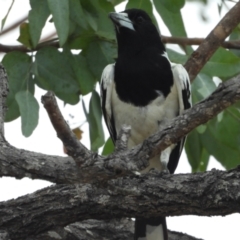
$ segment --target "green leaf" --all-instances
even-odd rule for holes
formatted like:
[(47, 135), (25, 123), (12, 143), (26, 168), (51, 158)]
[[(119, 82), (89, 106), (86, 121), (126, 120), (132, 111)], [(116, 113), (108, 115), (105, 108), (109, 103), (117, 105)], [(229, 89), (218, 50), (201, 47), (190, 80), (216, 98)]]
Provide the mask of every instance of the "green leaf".
[(207, 167), (209, 162), (210, 156), (208, 152), (207, 152), (205, 148), (203, 148), (201, 155), (201, 161), (197, 171), (203, 172), (207, 170)]
[(197, 131), (195, 130), (194, 130), (188, 134), (186, 143), (185, 144), (185, 149), (188, 159), (189, 162), (192, 168), (192, 171), (195, 172), (199, 165), (201, 160), (201, 154), (202, 148), (201, 143), (199, 139), (199, 135)]
[(10, 90), (7, 98), (7, 102), (8, 110), (6, 114), (5, 121), (11, 121), (19, 117), (20, 115), (19, 108), (15, 98), (16, 93), (23, 90), (29, 90), (32, 94), (34, 91), (34, 82), (32, 78), (31, 69), (32, 64), (31, 57), (28, 55), (24, 53), (20, 52), (13, 52), (15, 51), (8, 53), (4, 56), (2, 62), (6, 70), (8, 75), (9, 89)]
[(225, 49), (221, 48), (219, 48), (210, 59), (208, 62), (204, 67), (201, 72), (205, 73), (210, 76), (215, 76), (219, 77), (223, 79), (228, 79), (234, 76), (239, 73), (240, 73), (240, 58), (235, 55), (231, 52)]
[(96, 34), (99, 39), (109, 41), (115, 43), (116, 43), (115, 38), (115, 33), (114, 35), (112, 31), (110, 32), (97, 31), (95, 34)]
[(184, 25), (180, 10), (184, 5), (185, 1), (183, 0), (160, 0), (162, 1), (157, 0), (153, 0), (153, 2), (159, 14), (173, 36), (183, 37), (187, 36)]
[(89, 106), (89, 113), (87, 118), (88, 118), (90, 134), (91, 146), (91, 150), (93, 151), (97, 151), (99, 147), (101, 147), (104, 143), (104, 133), (102, 125), (102, 114), (100, 100), (99, 94), (94, 90), (92, 93), (92, 95)]
[(86, 58), (88, 63), (88, 65), (94, 76), (99, 80), (101, 76), (103, 70), (106, 65), (114, 62), (114, 58), (116, 55), (116, 49), (114, 45), (110, 43), (103, 41), (95, 41), (91, 43), (90, 43), (88, 47), (88, 48), (83, 50), (82, 53)]
[(144, 9), (148, 14), (152, 14), (152, 5), (150, 1), (149, 0), (145, 1), (141, 0), (129, 0), (126, 6), (126, 9), (136, 8), (140, 9)]
[(97, 23), (97, 22), (91, 14), (87, 12), (85, 12), (86, 20), (87, 20), (89, 25), (92, 29), (92, 30), (97, 31), (98, 28)]
[(83, 49), (88, 47), (91, 42), (95, 39), (96, 34), (92, 29), (90, 30), (82, 30), (81, 32), (80, 27), (78, 30), (80, 30), (77, 34), (76, 32), (77, 35), (71, 36), (69, 40), (69, 45), (71, 49)]
[(48, 5), (47, 0), (40, 0), (42, 1), (36, 0), (30, 0), (30, 4), (32, 9), (29, 12), (28, 21), (29, 19), (29, 28), (33, 47), (36, 47), (40, 39), (41, 33), (46, 21), (50, 14), (50, 11)]
[(79, 85), (80, 91), (82, 95), (86, 95), (87, 94), (93, 90), (96, 82), (94, 77), (88, 67), (86, 59), (82, 54), (78, 54), (80, 55), (74, 55), (73, 57), (72, 66), (76, 76), (76, 79)]
[(22, 23), (20, 26), (20, 35), (17, 40), (24, 45), (29, 48), (32, 48), (32, 44), (29, 30), (29, 24), (27, 23)]
[(114, 145), (112, 139), (109, 137), (104, 146), (102, 153), (103, 156), (106, 156), (110, 154), (114, 151)]
[(188, 57), (188, 56), (182, 54), (171, 49), (168, 48), (166, 49), (170, 60), (175, 63), (182, 64), (183, 64), (187, 61)]
[(70, 18), (73, 21), (83, 28), (86, 29), (87, 27), (87, 20), (83, 9), (80, 1), (73, 0), (69, 0), (69, 4)]
[(239, 110), (234, 107), (231, 107), (223, 112), (223, 119), (219, 122), (216, 118), (210, 121), (207, 125), (207, 130), (202, 134), (200, 136), (202, 144), (209, 154), (214, 156), (226, 169), (230, 169), (235, 167), (240, 164), (240, 147), (239, 149), (240, 141), (240, 115)]
[(153, 13), (153, 6), (150, 0), (129, 0), (126, 6), (126, 9), (136, 8), (140, 9), (144, 9), (144, 11), (146, 11), (151, 18), (156, 27), (158, 28), (158, 24), (156, 19)]
[(56, 0), (48, 0), (48, 5), (51, 12), (53, 16), (53, 20), (59, 37), (60, 45), (61, 47), (65, 43), (68, 37), (69, 31), (69, 1), (67, 0), (60, 0), (62, 1)]
[(205, 171), (206, 170), (209, 158), (209, 155), (202, 145), (200, 135), (196, 130), (193, 130), (192, 132), (188, 134), (187, 139), (185, 146), (186, 153), (188, 158), (188, 160), (192, 168), (192, 172), (203, 171)]
[(111, 29), (112, 33), (114, 29), (112, 22), (109, 20), (108, 16), (109, 12), (115, 11), (112, 5), (112, 4), (106, 1), (86, 0), (81, 0), (81, 3), (85, 11), (85, 16), (87, 17), (88, 23), (94, 31), (98, 31), (109, 32)]
[(192, 84), (191, 86), (193, 98), (193, 103), (199, 102), (200, 101), (209, 96), (216, 88), (216, 86), (212, 79), (212, 78), (205, 74), (201, 73), (199, 74), (198, 74), (195, 80)]
[(8, 16), (12, 8), (15, 1), (16, 0), (12, 0), (12, 1), (11, 5), (10, 5), (8, 10), (4, 18), (2, 19), (1, 24), (1, 32), (2, 30), (3, 29)]
[[(238, 24), (238, 25), (231, 33), (229, 39), (230, 41), (237, 40), (237, 42), (240, 38), (240, 24)], [(240, 50), (238, 49), (230, 49), (231, 52), (237, 56), (240, 57)]]
[(204, 124), (201, 125), (197, 126), (199, 127), (196, 127), (197, 132), (201, 134), (204, 133), (207, 128), (208, 127)]
[(52, 90), (58, 97), (67, 103), (74, 104), (78, 103), (79, 99), (79, 92), (80, 94), (79, 88), (74, 71), (71, 65), (72, 65), (73, 58), (68, 56), (70, 55), (66, 52), (59, 52), (56, 48), (50, 47), (44, 47), (38, 51), (36, 55), (35, 66), (35, 72), (37, 83), (40, 87), (48, 90)]
[(116, 6), (121, 3), (125, 1), (126, 0), (109, 0), (110, 3), (114, 6)]
[(32, 133), (38, 124), (39, 112), (39, 106), (37, 101), (32, 94), (28, 91), (21, 91), (17, 93), (15, 97), (20, 109), (21, 117), (22, 132), (25, 137), (29, 137)]

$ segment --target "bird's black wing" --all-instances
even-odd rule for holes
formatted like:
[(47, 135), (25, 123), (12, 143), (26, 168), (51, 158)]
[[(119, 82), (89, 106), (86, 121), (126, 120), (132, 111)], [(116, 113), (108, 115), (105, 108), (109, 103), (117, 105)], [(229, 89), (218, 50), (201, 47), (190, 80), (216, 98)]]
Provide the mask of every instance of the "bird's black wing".
[[(187, 72), (183, 66), (179, 64), (175, 64), (171, 63), (174, 81), (176, 85), (178, 93), (179, 107), (179, 115), (185, 110), (191, 107), (192, 106), (191, 97), (191, 87), (189, 77)], [(169, 158), (168, 167), (170, 173), (174, 173), (175, 170), (178, 164), (178, 161), (182, 152), (186, 137), (185, 137), (180, 141), (178, 142), (176, 146), (172, 151)]]
[(115, 64), (110, 64), (106, 66), (102, 74), (101, 81), (101, 88), (102, 110), (105, 121), (109, 131), (111, 137), (114, 144), (116, 142), (117, 136), (114, 120), (111, 101), (113, 86), (114, 88), (114, 72)]

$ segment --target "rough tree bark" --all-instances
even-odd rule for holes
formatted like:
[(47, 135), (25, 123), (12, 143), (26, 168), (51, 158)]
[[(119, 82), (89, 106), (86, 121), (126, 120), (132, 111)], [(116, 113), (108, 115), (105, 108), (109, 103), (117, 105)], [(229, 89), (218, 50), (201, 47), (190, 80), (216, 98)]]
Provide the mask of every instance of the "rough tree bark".
[[(126, 143), (130, 129), (124, 127), (116, 151), (112, 154), (105, 158), (88, 150), (72, 136), (70, 130), (62, 118), (54, 101), (54, 96), (50, 93), (43, 98), (43, 102), (48, 112), (56, 131), (66, 147), (70, 156), (66, 158), (35, 153), (15, 148), (4, 140), (3, 121), (6, 108), (5, 101), (8, 92), (6, 74), (4, 70), (0, 64), (0, 176), (12, 176), (18, 178), (28, 177), (48, 180), (58, 184), (17, 199), (0, 203), (0, 239), (74, 239), (117, 239), (132, 239), (132, 221), (125, 217), (141, 217), (168, 216), (188, 214), (205, 215), (224, 215), (240, 211), (240, 168), (225, 172), (216, 170), (204, 173), (171, 175), (155, 172), (139, 176), (132, 172), (144, 168), (148, 163), (148, 159), (178, 140), (197, 126), (207, 121), (224, 109), (240, 99), (240, 75), (220, 85), (216, 91), (208, 98), (172, 121), (164, 130), (153, 135), (142, 144), (131, 150), (126, 150)], [(240, 20), (239, 10), (240, 4), (239, 1), (194, 53), (186, 65), (193, 79), (208, 59)], [(196, 239), (184, 234), (170, 232), (170, 239)], [(213, 47), (213, 42), (218, 43)], [(56, 114), (55, 118), (50, 114)], [(88, 220), (92, 218), (96, 220)]]
[(146, 217), (188, 215), (191, 214), (208, 216), (219, 215), (226, 215), (240, 211), (240, 169), (238, 168), (227, 172), (214, 170), (205, 173), (187, 174), (181, 174), (173, 175), (156, 172), (144, 175), (113, 179), (103, 184), (60, 184), (49, 187), (23, 197), (5, 202), (0, 203), (0, 223), (1, 229), (8, 231), (10, 239), (23, 239), (50, 230), (54, 227), (63, 227), (69, 224), (87, 219), (108, 219), (126, 217)]

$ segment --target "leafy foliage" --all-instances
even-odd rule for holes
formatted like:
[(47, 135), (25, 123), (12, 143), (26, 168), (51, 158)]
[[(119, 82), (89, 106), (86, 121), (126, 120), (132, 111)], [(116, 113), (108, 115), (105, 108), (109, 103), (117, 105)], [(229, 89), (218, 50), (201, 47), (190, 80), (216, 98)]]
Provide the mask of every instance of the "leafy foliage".
[[(2, 62), (8, 73), (9, 78), (10, 92), (7, 100), (8, 110), (5, 121), (11, 121), (21, 116), (22, 124), (22, 131), (25, 136), (30, 136), (37, 125), (39, 107), (34, 95), (34, 88), (35, 84), (41, 88), (52, 91), (67, 104), (77, 104), (83, 95), (91, 94), (88, 112), (82, 99), (82, 101), (90, 132), (91, 149), (97, 151), (104, 143), (104, 133), (102, 125), (102, 114), (100, 108), (100, 98), (96, 88), (103, 69), (107, 64), (112, 63), (117, 56), (116, 42), (113, 25), (108, 18), (108, 13), (114, 11), (114, 7), (124, 0), (64, 0), (60, 1), (54, 0), (30, 0), (31, 9), (28, 16), (28, 21), (20, 26), (20, 34), (18, 41), (30, 50), (31, 54), (14, 51), (6, 54)], [(215, 119), (197, 128), (189, 134), (186, 144), (186, 152), (193, 171), (206, 171), (210, 156), (214, 156), (222, 165), (228, 169), (233, 167), (240, 163), (240, 152), (239, 143), (240, 139), (239, 124), (240, 118), (239, 105), (235, 105), (223, 112)], [(212, 57), (205, 66), (192, 84), (193, 102), (197, 102), (208, 96), (217, 86), (217, 82), (213, 79), (217, 76), (219, 81), (224, 81), (240, 72), (240, 51), (220, 48)], [(173, 36), (187, 37), (185, 26), (182, 17), (181, 10), (185, 5), (185, 0), (153, 0), (153, 4), (150, 0), (139, 1), (135, 0), (129, 0), (125, 8), (144, 8), (156, 23), (157, 22), (153, 12), (154, 7)], [(45, 43), (39, 43), (42, 32), (47, 20), (54, 23), (59, 41), (53, 39)], [(191, 47), (182, 48), (186, 54), (182, 54), (172, 49), (166, 49), (172, 62), (184, 64), (192, 51)], [(113, 143), (108, 139), (102, 152), (105, 156), (113, 151)], [(239, 25), (230, 36), (231, 40), (239, 39), (240, 33)], [(2, 21), (3, 26), (8, 13)]]

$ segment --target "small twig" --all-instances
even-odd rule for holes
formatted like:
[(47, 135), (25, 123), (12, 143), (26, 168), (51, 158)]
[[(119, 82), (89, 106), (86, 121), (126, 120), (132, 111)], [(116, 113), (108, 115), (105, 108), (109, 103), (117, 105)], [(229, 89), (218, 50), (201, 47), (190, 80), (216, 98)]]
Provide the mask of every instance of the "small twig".
[(67, 150), (68, 155), (72, 157), (78, 165), (80, 165), (90, 158), (92, 154), (91, 153), (87, 148), (84, 147), (76, 137), (74, 133), (73, 133), (64, 119), (59, 109), (55, 98), (53, 93), (52, 92), (48, 92), (43, 96), (42, 97), (42, 102), (48, 114), (53, 126), (57, 133), (57, 136), (60, 138)]
[(2, 64), (0, 62), (0, 140), (3, 140), (4, 136), (4, 122), (6, 111), (7, 111), (6, 100), (9, 90), (7, 75), (7, 74)]
[(129, 136), (130, 138), (131, 132), (131, 126), (123, 125), (119, 133), (119, 136), (116, 142), (115, 147), (115, 151), (119, 152), (127, 150), (128, 147), (127, 147)]
[(59, 42), (57, 41), (53, 41), (49, 40), (51, 41), (43, 42), (39, 43), (36, 47), (37, 48), (31, 49), (30, 49), (22, 45), (6, 45), (0, 44), (0, 52), (4, 52), (7, 53), (12, 51), (29, 52), (33, 52), (38, 50), (46, 46), (50, 46), (54, 47), (59, 48)]
[(195, 78), (200, 71), (216, 50), (221, 46), (224, 41), (238, 24), (240, 21), (240, 0), (222, 19), (217, 25), (210, 33), (207, 37), (201, 44), (196, 51), (193, 52), (191, 56), (188, 60), (185, 65), (185, 67), (189, 74), (191, 81)]
[(2, 31), (0, 32), (0, 36), (5, 34), (17, 27), (23, 22), (27, 20), (28, 18), (28, 16), (24, 16), (24, 17), (18, 20), (10, 26)]
[(49, 34), (45, 37), (41, 39), (40, 40), (40, 44), (45, 44), (43, 43), (48, 42), (54, 39), (52, 38), (55, 37), (57, 35), (56, 31), (53, 31), (53, 32)]

